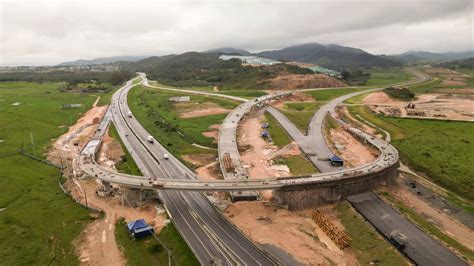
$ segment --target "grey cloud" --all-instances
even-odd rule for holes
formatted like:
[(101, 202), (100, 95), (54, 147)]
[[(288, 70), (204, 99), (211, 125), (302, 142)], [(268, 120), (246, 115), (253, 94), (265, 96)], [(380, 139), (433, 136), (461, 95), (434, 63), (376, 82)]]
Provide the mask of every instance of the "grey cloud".
[(52, 64), (71, 59), (119, 55), (144, 55), (174, 53), (228, 46), (253, 50), (272, 49), (305, 42), (335, 43), (357, 47), (378, 53), (394, 53), (406, 51), (427, 49), (437, 51), (472, 49), (473, 5), (470, 0), (454, 0), (446, 1), (434, 0), (392, 1), (388, 0), (300, 1), (172, 1), (142, 1), (87, 1), (65, 2), (45, 0), (33, 2), (13, 1), (1, 3), (1, 37), (1, 64)]

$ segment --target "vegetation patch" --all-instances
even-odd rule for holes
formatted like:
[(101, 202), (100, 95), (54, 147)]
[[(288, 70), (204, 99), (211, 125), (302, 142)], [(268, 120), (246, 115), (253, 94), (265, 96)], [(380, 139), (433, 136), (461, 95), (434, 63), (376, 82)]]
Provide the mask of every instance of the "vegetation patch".
[(401, 254), (400, 254), (367, 223), (353, 210), (347, 202), (344, 202), (337, 205), (336, 209), (340, 220), (344, 227), (346, 232), (352, 240), (351, 244), (351, 248), (354, 252), (360, 264), (363, 265), (375, 264), (380, 265), (406, 265), (408, 264)]
[(442, 79), (436, 78), (434, 78), (434, 79), (428, 82), (415, 85), (411, 86), (409, 86), (410, 91), (411, 91), (418, 94), (425, 93), (431, 93), (438, 89), (442, 87), (442, 86), (439, 85), (442, 83)]
[(474, 195), (471, 193), (474, 189), (474, 181), (471, 174), (474, 173), (474, 156), (472, 152), (472, 143), (474, 143), (474, 124), (469, 122), (445, 121), (422, 119), (398, 118), (391, 118), (373, 114), (368, 108), (359, 106), (352, 106), (348, 109), (359, 115), (365, 119), (390, 132), (392, 139), (392, 143), (400, 153), (402, 160), (406, 162), (415, 170), (425, 174), (436, 183), (459, 195), (461, 195), (470, 200), (474, 200)]
[(316, 101), (320, 101), (325, 102), (350, 93), (362, 90), (364, 90), (365, 89), (355, 88), (345, 88), (341, 89), (334, 89), (320, 90), (308, 91), (304, 93), (311, 95)]
[(376, 86), (394, 84), (399, 83), (410, 80), (414, 75), (402, 69), (398, 68), (374, 68), (367, 71), (370, 73), (370, 77), (365, 85), (370, 86)]
[(388, 87), (387, 89), (386, 87), (383, 91), (392, 98), (401, 100), (405, 101), (409, 101), (414, 99), (415, 97), (415, 93), (411, 92), (409, 89), (405, 88), (401, 88)]
[(329, 101), (340, 96), (353, 92), (357, 91), (360, 89), (352, 88), (346, 88), (342, 89), (335, 89), (319, 90), (304, 92), (310, 95), (317, 101), (313, 102), (291, 102), (285, 103), (281, 109), (280, 109), (295, 126), (304, 134), (306, 134), (310, 121), (314, 114), (318, 109)]
[(293, 111), (282, 109), (284, 110), (280, 110), (304, 135), (305, 133), (306, 135), (309, 124), (314, 113), (314, 111)]
[(313, 111), (313, 112), (318, 109), (324, 103), (318, 102), (288, 102), (284, 104), (284, 108), (288, 110), (297, 111)]
[(274, 145), (275, 145), (279, 148), (281, 148), (291, 143), (291, 139), (290, 138), (286, 132), (281, 126), (277, 120), (270, 114), (266, 112), (265, 111), (265, 116), (267, 123), (268, 121), (269, 126), (268, 130), (273, 141)]
[[(69, 265), (79, 263), (71, 242), (78, 236), (86, 224), (92, 219), (87, 209), (77, 204), (68, 196), (64, 194), (58, 186), (59, 170), (50, 166), (30, 159), (18, 153), (18, 148), (23, 146), (26, 153), (32, 154), (36, 151), (37, 157), (45, 160), (44, 154), (53, 139), (62, 134), (65, 129), (76, 121), (80, 115), (90, 108), (96, 97), (92, 96), (58, 92), (61, 83), (1, 82), (0, 87), (0, 139), (0, 203), (0, 208), (5, 210), (0, 211), (0, 252), (1, 264), (8, 265), (46, 265), (50, 264)], [(77, 103), (83, 105), (76, 109), (63, 109), (61, 104)], [(34, 150), (31, 144), (31, 135), (35, 143)], [(12, 103), (22, 103), (16, 106)]]
[(381, 128), (387, 130), (390, 134), (392, 139), (400, 139), (404, 138), (406, 134), (403, 128), (402, 128), (397, 125), (385, 120), (382, 115), (373, 113), (368, 107), (364, 106), (348, 106), (348, 110), (357, 117), (358, 115), (369, 122), (376, 125)]
[[(129, 235), (125, 220), (122, 218), (117, 221), (115, 228), (115, 235), (117, 243), (122, 249), (127, 260), (127, 265), (137, 266), (150, 265), (168, 265), (169, 258), (168, 253), (164, 246), (153, 236), (149, 236), (135, 240)], [(198, 261), (184, 240), (176, 229), (173, 224), (169, 224), (160, 231), (160, 233), (156, 236), (171, 252), (171, 265), (199, 265)]]
[(290, 170), (291, 174), (296, 176), (300, 176), (318, 173), (318, 171), (314, 166), (307, 158), (302, 155), (294, 155), (290, 156), (279, 156), (273, 159), (274, 164), (280, 164), (287, 165)]

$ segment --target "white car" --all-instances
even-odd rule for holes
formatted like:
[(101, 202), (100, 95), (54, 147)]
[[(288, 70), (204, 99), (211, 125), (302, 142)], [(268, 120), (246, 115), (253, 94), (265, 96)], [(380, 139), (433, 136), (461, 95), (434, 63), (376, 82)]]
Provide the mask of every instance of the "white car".
[(169, 155), (165, 153), (163, 156), (164, 159), (169, 159)]

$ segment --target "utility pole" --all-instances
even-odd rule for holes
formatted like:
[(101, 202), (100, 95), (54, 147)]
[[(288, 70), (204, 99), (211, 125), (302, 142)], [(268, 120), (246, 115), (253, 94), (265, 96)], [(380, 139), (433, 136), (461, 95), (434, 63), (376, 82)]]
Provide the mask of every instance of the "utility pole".
[(85, 199), (85, 203), (87, 209), (88, 207), (88, 205), (86, 191), (84, 187), (83, 190), (84, 195)]
[(36, 153), (35, 148), (34, 140), (32, 132), (30, 132), (30, 137), (33, 148), (34, 157), (36, 157)]

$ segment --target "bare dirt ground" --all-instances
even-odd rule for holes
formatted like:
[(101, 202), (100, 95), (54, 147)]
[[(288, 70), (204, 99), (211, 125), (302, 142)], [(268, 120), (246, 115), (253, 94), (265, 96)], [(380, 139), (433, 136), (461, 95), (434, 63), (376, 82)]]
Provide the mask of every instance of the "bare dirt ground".
[(227, 113), (231, 110), (219, 107), (213, 107), (211, 108), (202, 109), (186, 112), (180, 114), (180, 117), (184, 118), (188, 118), (206, 116), (218, 114)]
[(180, 114), (181, 119), (182, 118), (188, 118), (205, 116), (219, 114), (231, 112), (229, 111), (231, 110), (220, 107), (216, 104), (208, 102), (199, 103), (193, 102), (186, 102), (184, 103), (177, 103), (174, 105), (177, 110)]
[(441, 84), (441, 85), (452, 86), (462, 86), (467, 85), (465, 81), (450, 79), (444, 79)]
[(47, 153), (47, 159), (52, 162), (59, 164), (61, 164), (61, 157), (70, 161), (77, 156), (79, 151), (86, 145), (90, 137), (96, 130), (98, 123), (105, 113), (107, 106), (98, 106), (96, 105), (100, 98), (99, 96), (91, 109), (87, 110), (83, 115), (73, 126), (69, 127), (67, 132), (56, 139), (50, 148)]
[(274, 78), (268, 80), (272, 89), (284, 89), (289, 90), (293, 89), (314, 88), (339, 87), (344, 87), (348, 85), (335, 78), (330, 77), (326, 75), (320, 74), (305, 75), (301, 74), (288, 74), (284, 75), (280, 75)]
[[(335, 245), (317, 226), (311, 219), (311, 211), (307, 210), (294, 212), (278, 207), (268, 202), (239, 202), (233, 204), (225, 211), (225, 215), (245, 233), (249, 238), (258, 243), (263, 244), (271, 244), (287, 252), (300, 262), (306, 265), (332, 265), (333, 262), (337, 265), (357, 265), (356, 259), (353, 253), (349, 250), (341, 251)], [(342, 226), (336, 220), (335, 222), (336, 226)], [(334, 220), (331, 214), (331, 220)], [(327, 214), (328, 210), (324, 209)]]
[(474, 94), (474, 88), (453, 88), (449, 89), (438, 89), (438, 92), (448, 94), (463, 94), (470, 95)]
[(214, 138), (213, 143), (217, 143), (220, 126), (220, 124), (215, 124), (210, 126), (209, 125), (208, 131), (202, 132), (203, 136), (210, 138)]
[(363, 165), (375, 160), (378, 155), (376, 150), (368, 146), (364, 145), (356, 139), (348, 132), (341, 127), (337, 129), (330, 129), (330, 141), (334, 144), (334, 148), (336, 152), (346, 163), (346, 167), (353, 167)]
[(315, 102), (315, 99), (310, 95), (303, 93), (297, 92), (293, 94), (293, 95), (285, 97), (284, 99), (275, 101), (272, 104), (273, 107), (280, 108), (284, 108), (284, 104), (287, 103), (298, 102), (302, 103), (303, 102)]
[(154, 207), (153, 203), (148, 203), (138, 208), (130, 208), (125, 200), (123, 207), (120, 198), (104, 197), (97, 196), (95, 192), (100, 185), (96, 180), (91, 179), (87, 180), (79, 180), (77, 185), (70, 185), (72, 196), (85, 204), (84, 192), (86, 196), (88, 205), (97, 209), (105, 211), (105, 219), (99, 219), (89, 224), (75, 241), (76, 249), (82, 264), (89, 265), (125, 265), (126, 261), (115, 240), (115, 224), (119, 217), (124, 217), (126, 221), (132, 221), (138, 219), (145, 219), (145, 221), (154, 227), (156, 234), (164, 227), (166, 219), (165, 215), (158, 215)]
[(317, 66), (316, 64), (306, 63), (299, 62), (293, 61), (289, 62), (286, 62), (286, 64), (298, 66), (302, 68), (307, 68)]
[(98, 153), (99, 153), (98, 163), (102, 165), (110, 168), (116, 171), (115, 164), (120, 161), (123, 155), (125, 154), (119, 141), (114, 139), (109, 136), (109, 134), (108, 129), (107, 131), (102, 140), (104, 140), (103, 141)]
[(405, 177), (400, 175), (395, 186), (384, 187), (379, 190), (386, 191), (393, 195), (397, 199), (402, 202), (408, 207), (412, 209), (426, 218), (447, 234), (469, 249), (474, 250), (474, 231), (452, 217), (447, 213), (444, 212), (439, 209), (433, 207), (419, 196), (414, 194), (404, 185)]
[(427, 68), (424, 68), (423, 71), (429, 74), (461, 74), (453, 70), (447, 68), (439, 67), (431, 67)]
[[(272, 160), (275, 156), (296, 155), (301, 153), (301, 152), (296, 144), (291, 143), (280, 150), (275, 146), (270, 144), (260, 137), (261, 130), (261, 125), (264, 120), (263, 110), (251, 114), (243, 119), (239, 126), (237, 136), (237, 142), (240, 147), (246, 147), (247, 149), (241, 153), (241, 158), (243, 165), (247, 168), (250, 178), (255, 178), (281, 177), (292, 176), (287, 166), (283, 165), (273, 165)], [(262, 191), (261, 196), (265, 199), (271, 199), (271, 191)]]
[(387, 113), (388, 109), (396, 108), (400, 110), (400, 116), (405, 117), (434, 118), (456, 120), (474, 121), (474, 98), (469, 95), (447, 94), (425, 94), (419, 95), (417, 100), (410, 102), (414, 104), (416, 108), (411, 110), (418, 113), (417, 115), (404, 108), (408, 103), (408, 102), (396, 100), (391, 98), (383, 92), (377, 92), (370, 94), (363, 99), (363, 103), (371, 107), (374, 111)]

